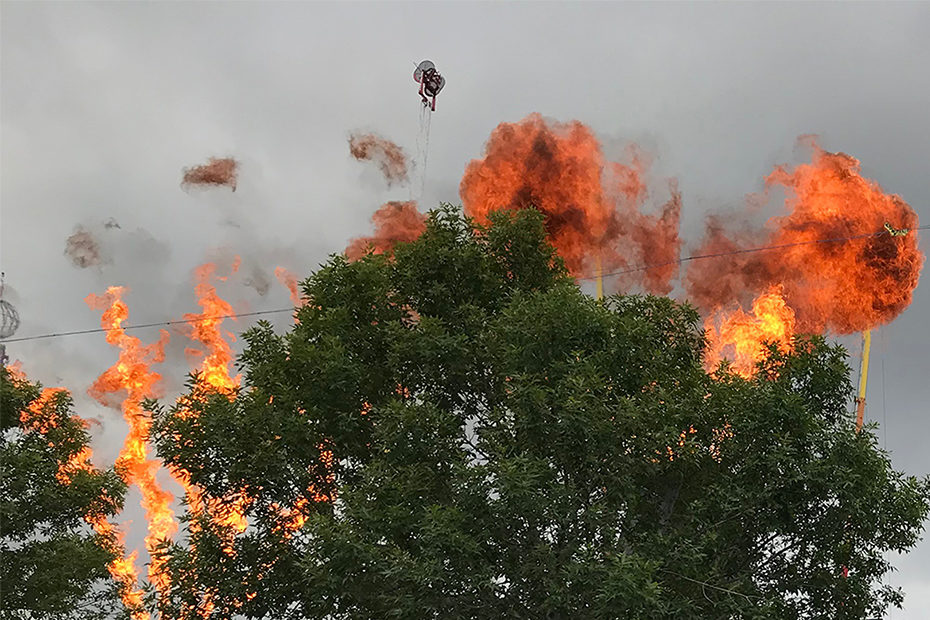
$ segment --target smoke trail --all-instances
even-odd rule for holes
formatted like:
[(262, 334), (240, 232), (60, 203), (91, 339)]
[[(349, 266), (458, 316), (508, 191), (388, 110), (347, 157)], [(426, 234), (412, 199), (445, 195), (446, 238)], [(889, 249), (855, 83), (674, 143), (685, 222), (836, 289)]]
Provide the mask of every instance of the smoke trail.
[(391, 141), (374, 133), (363, 134), (355, 133), (350, 136), (349, 142), (350, 152), (353, 157), (360, 161), (371, 161), (377, 164), (389, 186), (408, 181), (408, 165), (407, 156), (403, 149)]

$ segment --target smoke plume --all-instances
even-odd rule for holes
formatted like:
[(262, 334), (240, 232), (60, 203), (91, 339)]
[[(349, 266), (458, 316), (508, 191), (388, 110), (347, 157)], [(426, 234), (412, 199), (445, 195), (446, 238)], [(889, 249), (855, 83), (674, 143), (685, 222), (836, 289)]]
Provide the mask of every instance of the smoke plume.
[(186, 190), (192, 187), (210, 187), (229, 186), (233, 192), (237, 191), (238, 163), (234, 158), (214, 158), (210, 157), (207, 164), (184, 169), (181, 187)]
[(351, 156), (360, 161), (371, 161), (377, 164), (389, 186), (408, 181), (408, 159), (403, 149), (391, 141), (374, 133), (363, 134), (355, 133), (350, 136), (349, 145)]
[(101, 250), (100, 244), (95, 236), (81, 226), (77, 226), (73, 234), (67, 238), (64, 254), (69, 257), (74, 265), (79, 268), (85, 268), (100, 265), (105, 260)]

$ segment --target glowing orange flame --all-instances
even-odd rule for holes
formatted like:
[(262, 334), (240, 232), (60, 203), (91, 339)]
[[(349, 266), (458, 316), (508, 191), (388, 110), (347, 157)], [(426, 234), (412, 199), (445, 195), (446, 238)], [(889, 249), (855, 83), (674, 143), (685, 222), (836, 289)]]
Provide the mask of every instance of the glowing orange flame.
[[(680, 197), (675, 186), (671, 187), (672, 198), (657, 216), (645, 215), (640, 211), (648, 194), (643, 176), (647, 166), (638, 152), (633, 152), (633, 163), (629, 166), (607, 160), (596, 137), (588, 127), (577, 121), (565, 124), (545, 121), (539, 114), (533, 114), (518, 123), (502, 123), (491, 134), (484, 157), (468, 163), (460, 185), (460, 192), (466, 213), (482, 224), (487, 223), (489, 213), (496, 210), (534, 207), (546, 215), (546, 227), (551, 240), (571, 272), (577, 275), (591, 275), (599, 259), (604, 269), (624, 268), (632, 264), (668, 262), (677, 259), (679, 250), (678, 223), (680, 211)], [(670, 281), (677, 272), (677, 262), (648, 273), (642, 284), (648, 291), (663, 294), (671, 290)]]
[(19, 360), (15, 360), (6, 366), (7, 371), (9, 372), (12, 378), (21, 381), (26, 381), (26, 376), (22, 369), (22, 362)]
[(131, 620), (149, 620), (149, 614), (143, 609), (143, 592), (134, 585), (138, 582), (138, 574), (135, 567), (138, 552), (134, 551), (126, 557), (122, 557), (124, 545), (122, 533), (103, 518), (87, 517), (85, 519), (99, 535), (110, 537), (113, 541), (113, 550), (118, 556), (108, 564), (108, 570), (115, 581), (119, 584), (121, 600), (130, 612)]
[[(230, 377), (229, 366), (233, 357), (231, 345), (226, 341), (220, 328), (225, 318), (236, 319), (232, 306), (218, 295), (211, 281), (217, 266), (212, 263), (206, 263), (195, 269), (195, 290), (199, 305), (204, 309), (202, 314), (187, 313), (183, 318), (190, 323), (191, 329), (190, 338), (202, 344), (203, 350), (190, 348), (185, 351), (193, 356), (203, 356), (199, 369), (199, 376), (208, 386), (221, 391), (230, 392), (240, 385), (240, 376)], [(232, 340), (236, 338), (227, 331), (226, 336)]]
[(749, 379), (755, 373), (756, 365), (765, 355), (764, 342), (775, 342), (781, 350), (787, 351), (790, 346), (795, 327), (795, 314), (776, 288), (760, 296), (754, 301), (751, 315), (738, 308), (734, 313), (716, 313), (705, 320), (705, 329), (707, 337), (707, 348), (705, 354), (705, 364), (709, 371), (714, 371), (724, 357), (731, 360), (733, 371)]
[[(282, 510), (282, 528), (287, 536), (301, 528), (310, 512), (311, 501), (304, 498), (299, 498), (290, 510)], [(320, 451), (320, 458), (326, 471), (325, 482), (330, 489), (335, 477), (333, 470), (333, 452), (325, 444), (321, 444), (317, 447)], [(334, 501), (336, 493), (316, 489), (312, 483), (307, 489), (313, 503), (326, 503)]]
[[(131, 620), (148, 620), (149, 616), (142, 607), (142, 591), (137, 588), (138, 574), (135, 568), (136, 552), (124, 558), (123, 539), (122, 533), (102, 516), (88, 513), (83, 519), (91, 525), (95, 532), (104, 537), (116, 557), (108, 564), (108, 570), (112, 577), (119, 585), (120, 598), (130, 613)], [(20, 422), (26, 432), (46, 433), (58, 424), (49, 406), (56, 395), (68, 392), (62, 388), (44, 388), (40, 395), (26, 406), (20, 413)], [(91, 447), (84, 447), (64, 463), (59, 463), (56, 479), (63, 486), (71, 483), (75, 474), (80, 471), (94, 471), (91, 461), (93, 454)], [(26, 380), (25, 375), (17, 368), (17, 379)]]
[[(191, 327), (189, 337), (202, 345), (202, 349), (189, 348), (185, 351), (190, 355), (202, 358), (196, 370), (197, 377), (204, 386), (233, 398), (241, 380), (241, 376), (232, 377), (228, 369), (233, 357), (232, 347), (226, 339), (234, 340), (233, 334), (221, 330), (222, 323), (227, 318), (236, 319), (232, 306), (220, 297), (211, 281), (215, 278), (222, 281), (227, 278), (215, 275), (216, 264), (206, 263), (195, 269), (195, 293), (203, 312), (199, 314), (184, 314)], [(249, 524), (245, 515), (252, 500), (244, 492), (222, 499), (205, 497), (202, 489), (193, 484), (189, 472), (180, 469), (171, 472), (184, 489), (191, 512), (195, 515), (208, 514), (213, 522), (229, 532), (224, 539), (224, 550), (227, 555), (233, 555), (235, 535), (244, 531)], [(201, 592), (201, 601), (196, 611), (199, 616), (205, 618), (210, 616), (214, 607), (212, 592)], [(233, 273), (238, 268), (240, 261), (236, 256), (232, 268)], [(190, 409), (185, 409), (183, 415), (194, 415)]]
[(60, 464), (55, 478), (63, 485), (71, 484), (74, 474), (80, 471), (87, 471), (91, 469), (90, 462), (92, 455), (92, 451), (90, 447), (84, 447), (79, 452), (72, 455), (66, 463)]
[(710, 311), (740, 299), (747, 293), (754, 295), (780, 285), (786, 302), (796, 313), (798, 330), (817, 334), (827, 330), (844, 335), (891, 321), (909, 305), (925, 258), (918, 248), (916, 232), (894, 237), (883, 229), (886, 222), (895, 228), (917, 228), (918, 220), (915, 211), (899, 196), (886, 194), (876, 182), (861, 177), (859, 161), (845, 154), (825, 152), (811, 139), (812, 161), (794, 168), (779, 167), (765, 180), (768, 188), (782, 188), (786, 193), (785, 206), (788, 215), (769, 219), (768, 232), (740, 235), (729, 231), (720, 218), (711, 218), (700, 254), (737, 251), (746, 247), (787, 246), (767, 251), (735, 255), (692, 263), (688, 270), (687, 285), (690, 298), (700, 307)]
[[(24, 429), (42, 433), (48, 433), (50, 429), (57, 427), (57, 422), (53, 417), (48, 415), (46, 411), (47, 404), (59, 394), (67, 391), (62, 388), (44, 388), (38, 398), (34, 400), (24, 409), (20, 413), (20, 423)], [(23, 375), (21, 380), (25, 380), (25, 375)]]
[(295, 307), (302, 307), (306, 302), (302, 297), (299, 290), (299, 285), (297, 276), (283, 267), (279, 266), (275, 268), (275, 275), (279, 282), (289, 290), (291, 300)]
[[(103, 296), (90, 295), (84, 300), (91, 308), (104, 310), (100, 325), (107, 330), (106, 340), (112, 345), (121, 349), (118, 361), (101, 375), (89, 389), (88, 393), (103, 404), (107, 404), (106, 394), (125, 393), (120, 407), (130, 430), (115, 463), (128, 477), (127, 482), (136, 484), (141, 492), (149, 532), (145, 539), (146, 548), (151, 554), (160, 541), (171, 539), (178, 529), (171, 506), (174, 497), (157, 482), (156, 475), (161, 461), (147, 458), (151, 414), (142, 408), (141, 401), (158, 395), (157, 385), (162, 377), (150, 369), (150, 364), (164, 361), (164, 347), (168, 339), (168, 333), (162, 329), (160, 341), (144, 347), (138, 338), (126, 334), (121, 325), (128, 318), (129, 308), (121, 298), (125, 290), (121, 287), (109, 287)], [(153, 556), (148, 573), (149, 580), (161, 591), (167, 591), (170, 584), (162, 562)]]
[(395, 245), (400, 242), (409, 242), (418, 238), (425, 229), (426, 216), (417, 211), (417, 205), (415, 201), (401, 202), (393, 201), (385, 204), (371, 216), (376, 229), (374, 236), (353, 239), (345, 251), (347, 258), (354, 261), (365, 255), (370, 247), (374, 254), (390, 253)]

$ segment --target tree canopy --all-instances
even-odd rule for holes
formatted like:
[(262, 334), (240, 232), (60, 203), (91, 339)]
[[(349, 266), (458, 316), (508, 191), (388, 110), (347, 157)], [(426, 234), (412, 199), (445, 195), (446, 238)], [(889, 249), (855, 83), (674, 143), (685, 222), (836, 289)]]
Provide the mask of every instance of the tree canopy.
[(120, 511), (126, 486), (113, 469), (100, 470), (90, 465), (89, 438), (83, 421), (73, 414), (71, 396), (66, 390), (41, 387), (3, 366), (0, 371), (0, 453), (2, 472), (0, 479), (0, 618), (49, 619), (104, 618), (123, 611), (106, 565), (120, 553), (114, 532), (93, 532), (88, 524), (89, 520), (103, 522)]
[(185, 470), (218, 512), (237, 505), (249, 518), (249, 528), (236, 533), (206, 511), (188, 511), (190, 541), (166, 548), (175, 588), (161, 603), (166, 618), (212, 611), (215, 617), (288, 618), (620, 618), (859, 618), (876, 616), (902, 596), (883, 583), (889, 551), (906, 551), (917, 541), (930, 499), (927, 482), (897, 474), (868, 428), (858, 433), (849, 412), (851, 390), (845, 352), (818, 337), (798, 338), (788, 354), (773, 348), (752, 380), (702, 367), (703, 337), (695, 310), (666, 298), (618, 295), (598, 302), (579, 291), (546, 239), (542, 216), (532, 210), (495, 214), (485, 229), (447, 207), (431, 213), (424, 235), (387, 256), (370, 254), (354, 263), (336, 255), (302, 285), (306, 299), (290, 331), (279, 335), (265, 322), (245, 333), (244, 386), (233, 394), (211, 392), (194, 378), (181, 405), (157, 413), (154, 434), (159, 454), (169, 466)]

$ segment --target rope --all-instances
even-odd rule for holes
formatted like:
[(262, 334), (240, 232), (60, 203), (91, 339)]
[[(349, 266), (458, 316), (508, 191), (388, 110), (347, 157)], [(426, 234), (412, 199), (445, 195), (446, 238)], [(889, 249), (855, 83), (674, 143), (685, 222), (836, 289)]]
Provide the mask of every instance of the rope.
[(430, 130), (432, 113), (427, 105), (423, 105), (422, 108), (424, 116), (421, 121), (421, 131), (424, 135), (423, 162), (419, 200), (422, 200), (425, 190), (426, 177), (428, 164)]

